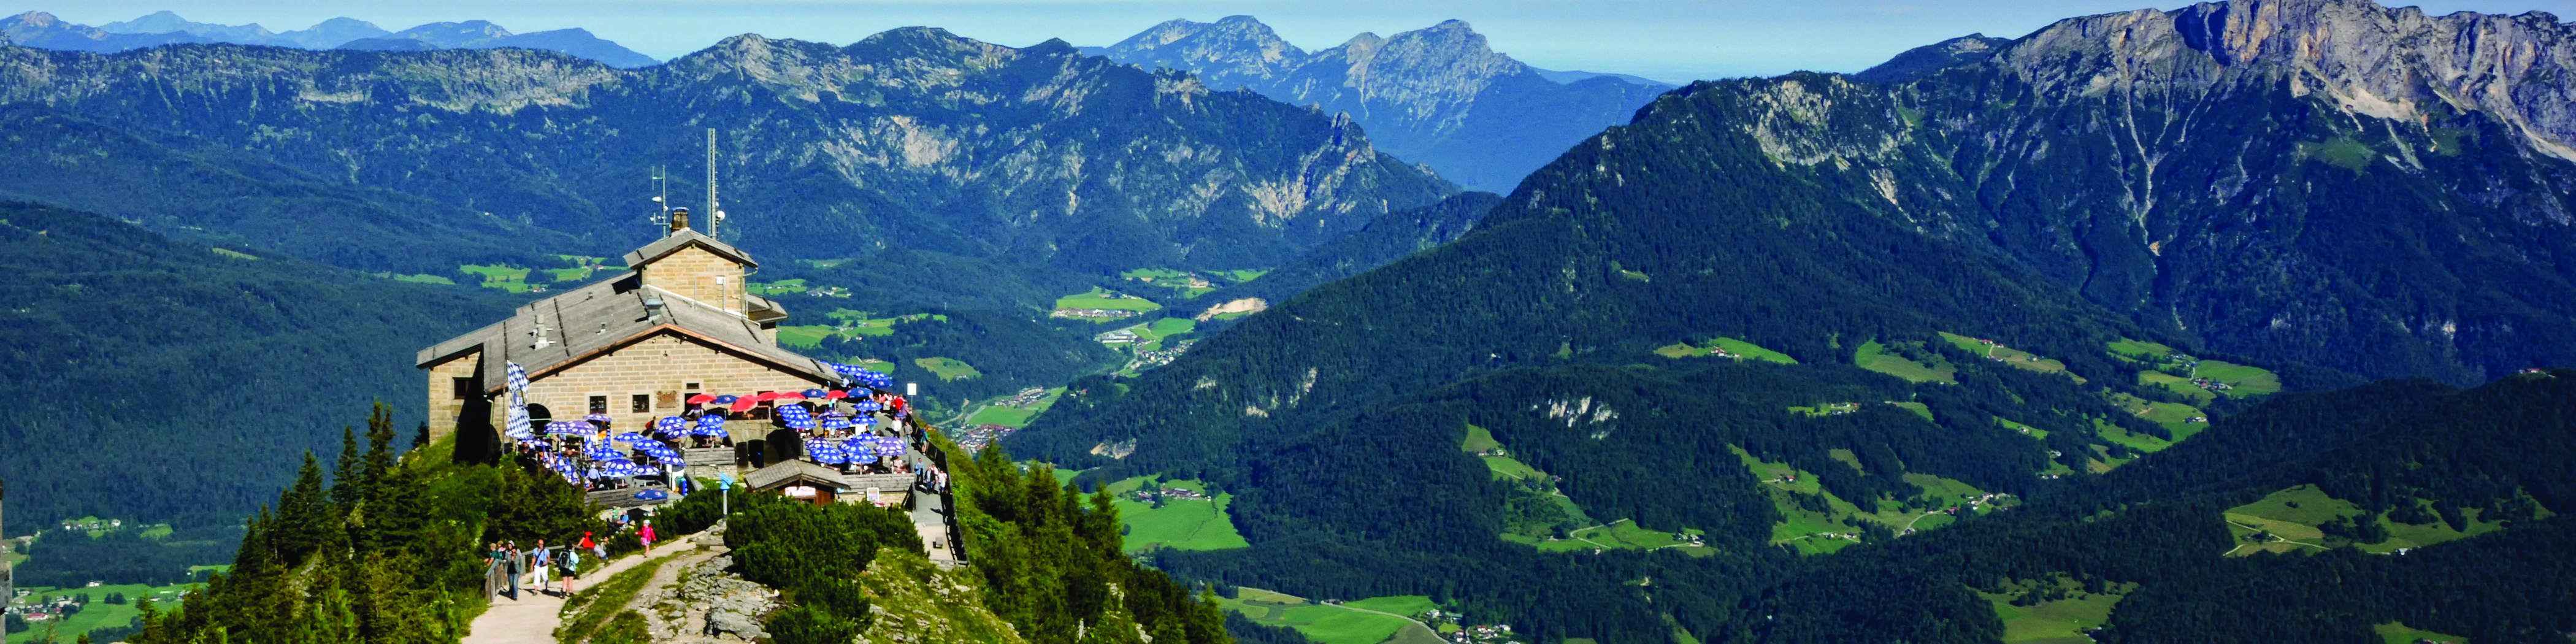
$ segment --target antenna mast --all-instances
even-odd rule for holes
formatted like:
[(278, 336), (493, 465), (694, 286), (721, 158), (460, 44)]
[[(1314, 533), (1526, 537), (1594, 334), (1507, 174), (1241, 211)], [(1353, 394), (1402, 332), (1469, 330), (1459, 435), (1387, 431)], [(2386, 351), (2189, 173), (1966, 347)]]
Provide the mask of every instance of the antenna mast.
[(717, 195), (716, 140), (717, 134), (715, 128), (706, 128), (706, 152), (707, 158), (706, 207), (709, 212), (708, 236), (715, 236), (723, 216), (718, 208)]
[(652, 217), (651, 222), (658, 227), (666, 227), (669, 222), (670, 206), (667, 200), (667, 175), (665, 167), (657, 165), (654, 171), (652, 179), (655, 184), (657, 195), (651, 199), (656, 205), (656, 215)]

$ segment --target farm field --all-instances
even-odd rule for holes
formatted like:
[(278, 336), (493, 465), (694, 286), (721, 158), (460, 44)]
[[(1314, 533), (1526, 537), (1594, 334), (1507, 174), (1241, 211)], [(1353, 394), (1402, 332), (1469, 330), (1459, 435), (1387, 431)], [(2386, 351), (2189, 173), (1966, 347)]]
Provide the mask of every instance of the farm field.
[(2389, 622), (2375, 625), (2372, 630), (2382, 638), (2384, 644), (2412, 644), (2420, 640), (2461, 644), (2468, 644), (2468, 639), (2464, 637), (2431, 632), (2408, 627), (2400, 622)]
[[(1495, 478), (1531, 479), (1545, 476), (1545, 474), (1528, 465), (1506, 455), (1479, 455), (1480, 460), (1485, 463)], [(1461, 450), (1473, 453), (1502, 448), (1501, 444), (1492, 437), (1489, 430), (1469, 424), (1467, 438), (1462, 441)]]
[(2050, 434), (2045, 430), (2041, 429), (2007, 419), (1997, 418), (1998, 423), (2004, 427), (2034, 438), (2043, 440)]
[(1865, 369), (1899, 377), (1915, 383), (1936, 382), (1956, 384), (1955, 375), (1957, 367), (1945, 364), (1927, 365), (1898, 356), (1884, 353), (1885, 346), (1873, 340), (1862, 345), (1855, 353), (1854, 364)]
[(2112, 394), (2114, 404), (2134, 415), (2163, 426), (2174, 436), (2177, 442), (2207, 428), (2206, 414), (2196, 407), (2177, 403), (2149, 401), (2123, 393)]
[(1149, 300), (1094, 287), (1088, 292), (1060, 297), (1055, 304), (1057, 310), (1075, 309), (1094, 309), (1148, 312), (1162, 309), (1162, 305)]
[(1720, 351), (1739, 360), (1755, 360), (1783, 364), (1798, 364), (1791, 356), (1742, 340), (1725, 337), (1718, 337), (1697, 345), (1678, 343), (1656, 349), (1655, 353), (1670, 358), (1705, 357), (1718, 355)]
[(1927, 421), (1932, 421), (1936, 418), (1929, 409), (1927, 404), (1918, 402), (1888, 402), (1887, 404), (1908, 410), (1920, 416)]
[[(2259, 543), (2247, 542), (2228, 552), (2232, 556), (2249, 555), (2258, 552), (2315, 551), (2346, 544), (2346, 539), (2325, 536), (2317, 526), (2347, 517), (2361, 517), (2366, 513), (2353, 503), (2332, 497), (2311, 485), (2302, 485), (2276, 492), (2256, 501), (2225, 510), (2223, 516), (2240, 543), (2259, 530), (2272, 536), (2271, 541)], [(2467, 523), (2466, 531), (2453, 529), (2442, 520), (2420, 525), (2399, 523), (2382, 516), (2375, 519), (2389, 533), (2389, 540), (2355, 546), (2366, 552), (2383, 553), (2426, 546), (2504, 529), (2503, 524), (2479, 520), (2480, 509), (2463, 510)]]
[(2282, 389), (2277, 374), (2257, 367), (2236, 364), (2215, 360), (2202, 360), (2193, 371), (2194, 376), (2229, 385), (2233, 388), (2221, 393), (2230, 397), (2239, 398), (2277, 393)]
[(835, 334), (836, 328), (825, 325), (807, 325), (805, 326), (781, 326), (776, 329), (779, 344), (799, 348), (814, 348), (819, 346), (823, 340)]
[[(1950, 524), (1955, 519), (1944, 512), (1935, 511), (1983, 497), (1987, 493), (1962, 481), (1921, 473), (1905, 473), (1901, 478), (1925, 490), (1914, 504), (1931, 509), (1907, 510), (1902, 503), (1883, 499), (1867, 509), (1823, 490), (1815, 475), (1784, 463), (1763, 461), (1738, 446), (1729, 447), (1770, 493), (1783, 521), (1773, 526), (1771, 543), (1789, 545), (1809, 554), (1829, 553), (1858, 543), (1849, 538), (1817, 536), (1860, 533), (1861, 521), (1873, 522), (1901, 534), (1907, 528), (1923, 531)], [(1981, 514), (2017, 503), (2007, 498), (1975, 508)], [(1838, 458), (1849, 453), (1838, 449)], [(1858, 463), (1855, 457), (1846, 464)]]
[(493, 288), (513, 293), (529, 293), (533, 288), (525, 281), (530, 273), (530, 269), (498, 265), (475, 265), (469, 264), (459, 266), (462, 272), (479, 276), (484, 280), (478, 285), (488, 288)]
[(388, 274), (381, 275), (397, 281), (417, 283), (449, 285), (455, 284), (454, 280), (445, 276), (425, 274)]
[(1023, 427), (1041, 413), (1052, 406), (1066, 390), (1062, 387), (1056, 387), (1048, 390), (1040, 399), (1023, 407), (1016, 407), (994, 404), (986, 406), (967, 419), (966, 423), (970, 425), (999, 425), (1011, 427)]
[(914, 364), (933, 373), (945, 381), (979, 377), (980, 373), (965, 362), (950, 358), (940, 357), (927, 357), (913, 360)]
[(1939, 335), (1957, 347), (2017, 368), (2044, 373), (2064, 373), (2081, 384), (2085, 379), (2067, 371), (2063, 362), (2038, 356), (2031, 353), (1981, 339), (1941, 331)]
[[(1219, 493), (1213, 501), (1166, 498), (1162, 508), (1154, 508), (1151, 503), (1123, 498), (1123, 494), (1139, 489), (1148, 477), (1133, 477), (1104, 486), (1110, 493), (1122, 497), (1115, 501), (1121, 522), (1129, 530), (1124, 540), (1127, 553), (1140, 553), (1162, 548), (1181, 550), (1215, 550), (1250, 547), (1248, 542), (1238, 533), (1226, 512), (1233, 495)], [(1205, 493), (1205, 485), (1193, 480), (1163, 481), (1162, 487), (1185, 489)]]
[[(2012, 584), (2013, 588), (2005, 593), (1978, 593), (1989, 600), (2006, 631), (2000, 641), (2008, 644), (2090, 644), (2094, 641), (2083, 632), (2105, 624), (2112, 609), (2126, 593), (2083, 593), (2080, 585), (2068, 579), (2056, 579), (2045, 582), (2027, 582)], [(2039, 583), (2052, 583), (2067, 594), (2067, 598), (2024, 606), (2013, 606), (2010, 602), (2015, 595)]]
[[(49, 624), (53, 627), (57, 641), (72, 641), (79, 635), (98, 628), (123, 627), (139, 617), (140, 611), (133, 602), (142, 599), (151, 599), (157, 604), (169, 606), (189, 589), (204, 586), (200, 584), (186, 584), (158, 587), (135, 584), (125, 584), (83, 588), (20, 588), (34, 592), (18, 601), (25, 603), (49, 601), (55, 598), (86, 594), (92, 599), (79, 612), (59, 622), (32, 622), (30, 631), (10, 634), (6, 637), (7, 644), (20, 644), (34, 641), (45, 633)], [(121, 593), (128, 599), (126, 604), (107, 604), (104, 598), (110, 593)]]
[[(1427, 630), (1409, 619), (1375, 612), (1409, 614), (1375, 607), (1380, 606), (1409, 607), (1415, 605), (1415, 598), (1401, 597), (1354, 600), (1342, 605), (1319, 604), (1299, 597), (1247, 587), (1238, 587), (1237, 598), (1218, 598), (1220, 606), (1263, 624), (1293, 627), (1308, 638), (1323, 644), (1380, 644), (1389, 641), (1408, 628)], [(1419, 598), (1420, 603), (1428, 603), (1428, 598)]]

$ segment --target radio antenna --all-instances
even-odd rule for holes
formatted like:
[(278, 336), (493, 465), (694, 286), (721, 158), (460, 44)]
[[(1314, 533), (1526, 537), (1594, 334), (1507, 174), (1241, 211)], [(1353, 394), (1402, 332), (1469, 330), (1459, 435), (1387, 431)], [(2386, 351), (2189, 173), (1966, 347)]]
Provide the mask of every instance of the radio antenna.
[(707, 233), (711, 238), (717, 234), (717, 229), (724, 216), (717, 200), (717, 180), (716, 155), (717, 133), (714, 128), (706, 128), (707, 177), (706, 186), (706, 208), (710, 213)]
[(667, 200), (667, 175), (663, 166), (656, 165), (652, 176), (657, 194), (652, 199), (656, 206), (656, 214), (651, 218), (651, 222), (658, 227), (667, 227), (670, 207)]

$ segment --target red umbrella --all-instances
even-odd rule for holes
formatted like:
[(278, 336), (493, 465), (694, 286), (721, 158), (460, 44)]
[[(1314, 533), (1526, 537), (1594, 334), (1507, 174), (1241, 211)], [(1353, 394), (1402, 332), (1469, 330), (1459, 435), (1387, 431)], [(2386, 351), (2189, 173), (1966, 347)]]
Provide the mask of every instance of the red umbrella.
[(730, 410), (734, 412), (745, 412), (758, 405), (758, 401), (751, 397), (739, 398), (730, 406)]
[(779, 392), (775, 394), (777, 400), (801, 400), (807, 398), (802, 393), (796, 392)]
[(845, 391), (839, 390), (832, 390), (823, 396), (824, 399), (840, 399), (848, 397), (849, 394)]
[(781, 398), (782, 394), (778, 392), (762, 392), (753, 397), (754, 400), (764, 402), (777, 400)]
[(715, 396), (708, 394), (700, 394), (690, 397), (685, 401), (689, 404), (703, 404), (714, 400)]

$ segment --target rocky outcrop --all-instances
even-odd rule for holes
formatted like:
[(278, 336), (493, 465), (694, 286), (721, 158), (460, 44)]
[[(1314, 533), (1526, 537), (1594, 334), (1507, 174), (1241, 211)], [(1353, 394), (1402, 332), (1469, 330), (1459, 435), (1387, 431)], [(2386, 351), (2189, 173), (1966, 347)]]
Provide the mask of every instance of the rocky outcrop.
[(672, 622), (701, 625), (694, 633), (684, 632), (674, 633), (668, 641), (699, 642), (752, 641), (768, 637), (761, 624), (767, 615), (779, 607), (776, 591), (726, 571), (734, 564), (730, 556), (717, 556), (683, 568), (678, 585), (669, 591), (667, 598), (652, 603), (656, 612), (685, 616)]
[(1349, 114), (1371, 132), (1382, 147), (1398, 157), (1430, 165), (1449, 178), (1473, 189), (1507, 193), (1519, 179), (1583, 138), (1626, 119), (1639, 106), (1670, 87), (1598, 75), (1563, 84), (1493, 49), (1466, 22), (1455, 20), (1386, 37), (1365, 32), (1336, 47), (1308, 53), (1301, 51), (1249, 16), (1232, 16), (1210, 24), (1178, 20), (1163, 23), (1118, 43), (1090, 51), (1133, 65), (1188, 70), (1216, 90), (1248, 89), (1285, 102)]

